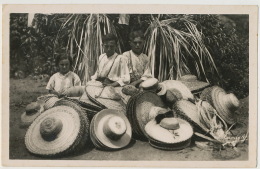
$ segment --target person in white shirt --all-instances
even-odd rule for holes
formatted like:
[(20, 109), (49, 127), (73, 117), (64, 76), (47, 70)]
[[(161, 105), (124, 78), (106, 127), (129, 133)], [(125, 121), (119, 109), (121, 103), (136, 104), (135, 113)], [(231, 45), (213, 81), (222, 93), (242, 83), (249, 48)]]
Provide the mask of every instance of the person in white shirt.
[(115, 52), (117, 44), (117, 38), (112, 34), (106, 34), (102, 39), (104, 51), (104, 54), (99, 55), (98, 63), (98, 67), (94, 75), (92, 76), (91, 77), (92, 81), (100, 81), (105, 86), (112, 86), (114, 87), (123, 86), (130, 83), (130, 76), (129, 71), (127, 66), (127, 62), (126, 58), (121, 55), (120, 55)]
[(149, 78), (153, 77), (151, 73), (150, 61), (150, 57), (143, 53), (142, 52), (144, 44), (144, 35), (142, 31), (140, 30), (135, 30), (131, 32), (129, 36), (129, 42), (132, 50), (124, 52), (123, 54), (127, 59), (127, 65), (129, 70), (130, 76), (130, 84), (136, 86), (137, 86), (142, 82), (148, 79)]
[(65, 54), (62, 54), (58, 56), (56, 60), (56, 65), (58, 66), (59, 70), (60, 71), (52, 75), (46, 87), (47, 90), (49, 90), (49, 93), (58, 95), (59, 97), (62, 96), (65, 91), (69, 88), (75, 86), (81, 86), (81, 81), (78, 75), (71, 71), (70, 70), (72, 63), (72, 58)]

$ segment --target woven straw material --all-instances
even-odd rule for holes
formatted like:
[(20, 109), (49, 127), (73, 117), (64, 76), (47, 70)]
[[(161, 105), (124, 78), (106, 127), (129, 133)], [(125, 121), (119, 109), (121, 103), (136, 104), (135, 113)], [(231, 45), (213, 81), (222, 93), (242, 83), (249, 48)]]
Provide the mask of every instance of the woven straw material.
[(59, 98), (55, 97), (51, 97), (45, 102), (44, 106), (44, 110), (48, 110), (48, 109), (53, 107), (58, 100), (61, 100)]
[(83, 92), (84, 94), (84, 88), (86, 87), (82, 86), (75, 86), (71, 87), (65, 90), (65, 92), (63, 92), (63, 94), (69, 97), (78, 97), (82, 96)]
[[(90, 137), (95, 140), (93, 141), (94, 145), (97, 145), (97, 148), (112, 149), (120, 149), (126, 146), (130, 143), (132, 135), (132, 131), (131, 126), (128, 120), (125, 115), (121, 112), (116, 110), (110, 109), (106, 109), (101, 111), (93, 118), (93, 119), (91, 123), (94, 123), (90, 125), (92, 125), (94, 129), (94, 136)], [(110, 139), (109, 136), (106, 136), (103, 129), (106, 121), (111, 117), (114, 117), (112, 116), (117, 116), (121, 118), (122, 118), (126, 125), (126, 130), (124, 134), (119, 138), (116, 140)]]
[(139, 91), (135, 86), (131, 85), (127, 85), (122, 88), (122, 92), (126, 95), (130, 95), (130, 96), (138, 92)]
[(148, 78), (148, 79), (142, 82), (139, 86), (139, 87), (145, 89), (143, 90), (153, 91), (155, 92), (157, 90), (159, 82), (158, 79), (154, 78)]
[(164, 103), (161, 98), (154, 93), (152, 92), (148, 92), (142, 92), (137, 95), (132, 106), (132, 112), (133, 120), (136, 124), (136, 126), (141, 132), (138, 133), (144, 136), (146, 136), (147, 135), (144, 128), (145, 128), (145, 126), (149, 121), (149, 113), (152, 107), (158, 107), (167, 108), (167, 107)]
[[(125, 105), (127, 105), (129, 98), (130, 100), (131, 95), (128, 95), (123, 92), (123, 88), (121, 87), (115, 87), (116, 92), (121, 96), (121, 99)], [(138, 92), (134, 93), (133, 94), (133, 95), (139, 92), (139, 89)]]
[[(110, 148), (106, 146), (98, 140), (98, 139), (94, 131), (94, 124), (95, 123), (91, 122), (90, 127), (90, 137), (92, 142), (97, 149), (104, 150), (109, 150)], [(95, 119), (95, 115), (93, 119), (94, 121)]]
[(27, 113), (26, 112), (22, 113), (21, 118), (21, 122), (20, 127), (25, 128), (30, 126), (31, 124), (35, 119), (36, 118), (40, 115), (43, 110), (43, 107), (42, 109), (34, 114), (29, 116), (25, 114)]
[(189, 88), (192, 93), (196, 93), (200, 92), (204, 89), (210, 86), (210, 84), (206, 82), (200, 81), (199, 81), (195, 75), (185, 75), (181, 77), (180, 80), (181, 82)]
[[(47, 110), (36, 118), (27, 131), (25, 137), (25, 143), (26, 147), (31, 153), (43, 156), (52, 156), (66, 154), (73, 151), (76, 146), (73, 146), (75, 142), (80, 142), (78, 137), (82, 137), (82, 131), (81, 124), (82, 126), (81, 118), (76, 110), (68, 106), (57, 106)], [(52, 141), (47, 141), (43, 139), (40, 133), (40, 124), (47, 118), (56, 118), (61, 120), (62, 124), (62, 129), (56, 139)]]
[(116, 92), (114, 87), (110, 86), (101, 87), (93, 86), (86, 86), (86, 90), (91, 97), (95, 98), (99, 98), (115, 100), (119, 100), (121, 99), (120, 95)]
[[(126, 109), (125, 105), (121, 99), (119, 100), (114, 100), (107, 98), (103, 98), (102, 94), (101, 94), (102, 98), (100, 97), (96, 98), (95, 96), (99, 95), (101, 91), (102, 91), (102, 93), (106, 93), (107, 96), (111, 95), (111, 98), (113, 98), (112, 95), (115, 95), (115, 89), (114, 92), (110, 92), (110, 90), (106, 90), (109, 88), (105, 87), (103, 91), (101, 90), (103, 89), (98, 87), (92, 86), (86, 86), (86, 92), (89, 98), (96, 103), (100, 103), (98, 104), (105, 106), (105, 108), (111, 109), (115, 109), (126, 113)], [(116, 95), (120, 97), (120, 96), (117, 92)]]
[(177, 102), (176, 103), (173, 107), (174, 111), (175, 109), (176, 116), (188, 121), (189, 122), (191, 123), (194, 128), (194, 130), (200, 133), (207, 133), (208, 131), (208, 129), (201, 123), (199, 113), (198, 115), (198, 110), (196, 105), (188, 101), (184, 100), (181, 100)]
[(170, 90), (179, 91), (177, 92), (181, 93), (183, 99), (187, 100), (190, 99), (194, 99), (194, 97), (190, 90), (182, 83), (180, 81), (172, 80), (168, 80), (164, 81), (161, 83), (165, 85), (167, 90)]
[(92, 106), (96, 107), (97, 109), (101, 109), (101, 110), (105, 108), (101, 106), (100, 105), (95, 103), (96, 102), (91, 101), (85, 91), (83, 94), (79, 99), (79, 101), (87, 104), (91, 107)]
[(54, 97), (58, 97), (56, 95), (52, 94), (46, 94), (48, 95), (44, 95), (37, 98), (37, 102), (41, 105), (43, 106), (49, 98)]
[(186, 140), (182, 142), (174, 144), (167, 144), (151, 139), (149, 139), (149, 144), (153, 147), (161, 150), (172, 151), (180, 150), (185, 148), (189, 146), (190, 146), (191, 140), (191, 139)]
[(192, 137), (193, 133), (193, 129), (191, 125), (186, 121), (182, 119), (178, 118), (178, 120), (180, 127), (179, 129), (174, 130), (175, 135), (172, 133), (173, 131), (171, 130), (166, 129), (157, 124), (155, 120), (153, 120), (147, 123), (145, 127), (145, 130), (149, 137), (160, 142), (168, 144), (171, 144), (183, 142), (190, 139)]
[(221, 118), (224, 119), (227, 124), (232, 124), (236, 122), (237, 120), (234, 113), (235, 109), (235, 108), (232, 109), (227, 106), (229, 105), (227, 105), (229, 102), (225, 100), (226, 97), (232, 95), (234, 99), (234, 102), (229, 104), (234, 104), (234, 107), (238, 107), (239, 103), (238, 99), (232, 94), (230, 94), (228, 95), (225, 91), (225, 90), (217, 86), (213, 86), (208, 89), (203, 90), (200, 97), (201, 97), (202, 100), (206, 100), (207, 101), (214, 107)]

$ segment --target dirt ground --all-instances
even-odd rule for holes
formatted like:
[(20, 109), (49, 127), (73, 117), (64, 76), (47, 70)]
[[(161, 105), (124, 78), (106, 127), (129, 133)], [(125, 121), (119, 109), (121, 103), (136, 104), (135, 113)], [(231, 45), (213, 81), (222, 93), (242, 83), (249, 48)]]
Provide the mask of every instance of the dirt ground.
[[(210, 149), (210, 150), (196, 146), (194, 140), (190, 146), (182, 150), (176, 151), (165, 151), (156, 149), (150, 146), (147, 142), (136, 140), (132, 140), (129, 146), (122, 150), (116, 151), (105, 151), (97, 150), (92, 144), (87, 148), (81, 152), (77, 152), (73, 155), (67, 156), (60, 159), (67, 160), (132, 160), (136, 161), (140, 160), (177, 161), (202, 161), (235, 160), (248, 160), (248, 142), (241, 144), (237, 147), (239, 153), (238, 153), (232, 149), (230, 150), (222, 150), (221, 152)], [(26, 105), (33, 101), (36, 101), (36, 98), (41, 95), (47, 93), (46, 89), (45, 91), (46, 82), (41, 81), (37, 81), (28, 78), (19, 80), (15, 79), (10, 79), (10, 139), (9, 137), (10, 148), (9, 146), (10, 159), (43, 159), (29, 153), (26, 148), (24, 142), (24, 138), (26, 130), (19, 127), (20, 123), (20, 116), (24, 111)], [(246, 126), (240, 126), (236, 126), (236, 132), (240, 131), (246, 131), (246, 127), (248, 123), (248, 97), (240, 100), (240, 107), (237, 113), (240, 118), (246, 125)], [(226, 157), (235, 152), (238, 157), (230, 159)], [(226, 153), (227, 153), (225, 157), (219, 156), (222, 152), (222, 155)]]

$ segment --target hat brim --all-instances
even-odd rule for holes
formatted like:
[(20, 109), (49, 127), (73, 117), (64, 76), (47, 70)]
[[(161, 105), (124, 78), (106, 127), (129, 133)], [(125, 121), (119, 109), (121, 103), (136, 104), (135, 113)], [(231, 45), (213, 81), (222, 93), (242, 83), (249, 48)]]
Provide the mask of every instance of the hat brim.
[(196, 80), (197, 81), (182, 81), (184, 80), (180, 81), (181, 82), (186, 86), (187, 86), (187, 87), (192, 93), (196, 93), (200, 92), (206, 88), (210, 86), (210, 85), (209, 83)]
[(218, 87), (215, 87), (212, 91), (212, 101), (214, 106), (218, 113), (225, 122), (229, 124), (232, 124), (236, 122), (236, 118), (235, 117), (229, 109), (228, 110), (225, 106), (221, 106), (223, 105), (223, 99), (222, 99), (226, 93), (224, 90)]
[(96, 95), (102, 91), (102, 88), (98, 87), (88, 86), (86, 86), (86, 93), (90, 100), (96, 103), (104, 108), (111, 109), (115, 109), (121, 111), (126, 112), (126, 108), (125, 105), (121, 99), (119, 100), (114, 100), (107, 98), (103, 98), (97, 97), (96, 99)]
[(193, 133), (193, 129), (191, 125), (186, 121), (182, 119), (178, 118), (177, 117), (180, 127), (177, 129), (173, 131), (179, 134), (175, 137), (173, 137), (173, 134), (169, 132), (169, 130), (162, 127), (158, 124), (154, 124), (156, 123), (154, 121), (150, 121), (145, 127), (146, 133), (148, 134), (149, 138), (153, 138), (152, 139), (162, 143), (169, 144), (175, 144), (179, 143), (184, 142), (192, 137)]
[(160, 96), (161, 96), (166, 94), (167, 90), (167, 88), (165, 84), (163, 83), (159, 83), (158, 85), (161, 90), (156, 94)]
[[(56, 156), (69, 153), (77, 149), (78, 150), (80, 146), (83, 146), (86, 142), (87, 134), (86, 117), (83, 117), (78, 111), (71, 107), (67, 106), (56, 106), (47, 110), (36, 118), (27, 131), (25, 137), (25, 143), (26, 147), (31, 153), (42, 156)], [(47, 141), (42, 138), (40, 132), (40, 124), (47, 118), (56, 118), (60, 119), (63, 125), (62, 129), (55, 140), (51, 141)]]
[(133, 119), (136, 123), (136, 127), (138, 128), (140, 132), (139, 133), (144, 136), (148, 136), (147, 135), (144, 128), (145, 128), (145, 126), (149, 121), (149, 113), (151, 108), (155, 106), (157, 107), (166, 108), (167, 108), (166, 104), (163, 101), (156, 93), (146, 91), (138, 94), (133, 101), (132, 108), (132, 113)]
[[(112, 149), (118, 149), (122, 148), (126, 146), (130, 143), (132, 135), (132, 131), (131, 126), (128, 120), (125, 115), (121, 112), (117, 110), (111, 109), (105, 109), (96, 114), (93, 120), (92, 121), (94, 124), (94, 132), (98, 140), (103, 144), (108, 147)], [(117, 140), (112, 140), (106, 136), (104, 132), (103, 131), (104, 124), (107, 119), (112, 116), (118, 116), (122, 118), (125, 122), (126, 126), (126, 132)]]

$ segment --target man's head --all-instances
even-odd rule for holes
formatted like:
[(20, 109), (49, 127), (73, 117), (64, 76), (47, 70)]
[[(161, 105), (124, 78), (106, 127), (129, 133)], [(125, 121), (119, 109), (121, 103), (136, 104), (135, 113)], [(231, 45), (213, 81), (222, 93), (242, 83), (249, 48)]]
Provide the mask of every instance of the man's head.
[(104, 51), (108, 57), (112, 56), (115, 52), (117, 44), (117, 39), (115, 35), (109, 33), (109, 34), (104, 35), (102, 38), (102, 40)]
[(134, 53), (138, 55), (142, 53), (143, 48), (144, 44), (144, 35), (142, 31), (140, 30), (135, 30), (131, 32), (129, 36), (129, 40), (130, 40), (129, 42), (132, 50)]

